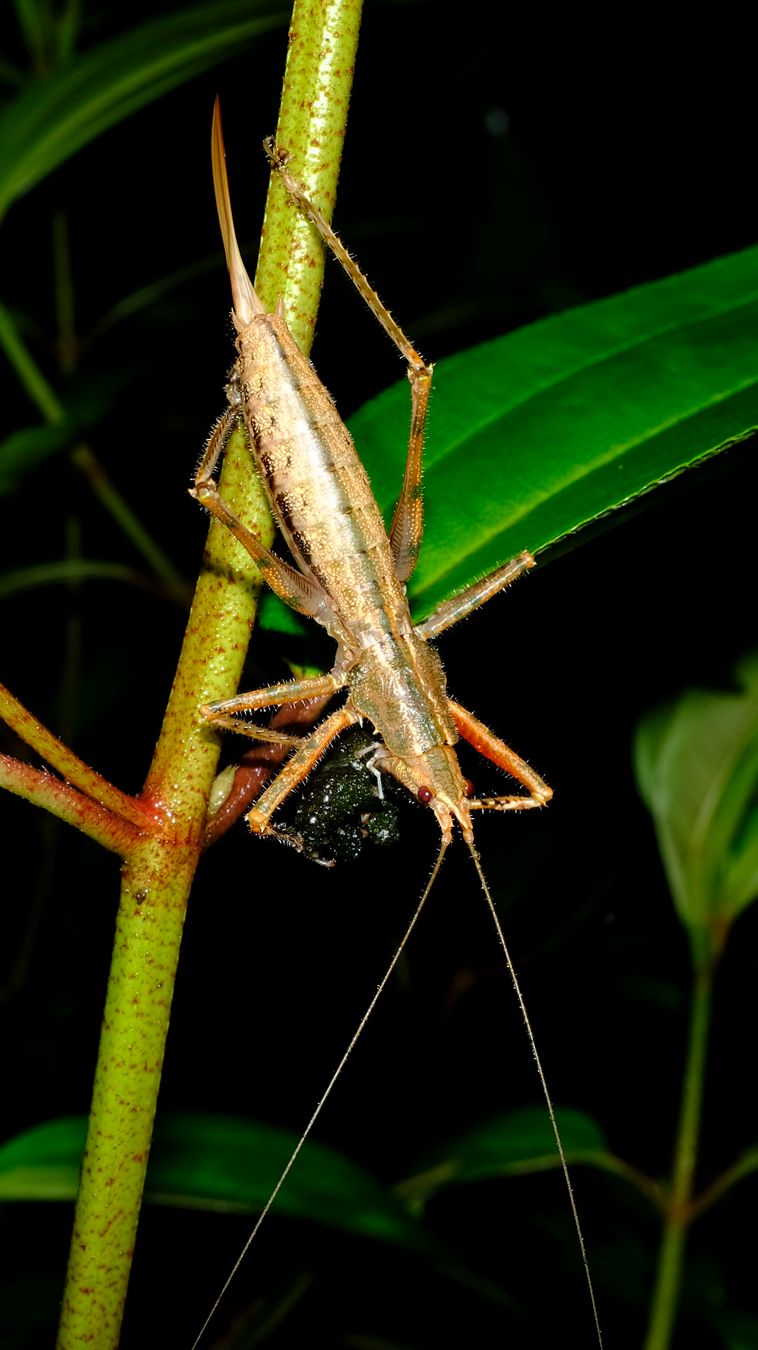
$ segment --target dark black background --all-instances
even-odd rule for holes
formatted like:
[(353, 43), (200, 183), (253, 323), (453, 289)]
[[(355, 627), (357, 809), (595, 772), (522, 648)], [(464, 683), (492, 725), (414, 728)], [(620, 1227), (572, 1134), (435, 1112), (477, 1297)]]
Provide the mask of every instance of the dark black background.
[[(432, 359), (537, 318), (754, 243), (754, 99), (744, 32), (661, 31), (629, 17), (614, 29), (472, 3), (371, 4), (365, 17), (335, 221), (409, 334)], [(754, 640), (754, 447), (749, 442), (662, 491), (492, 605), (440, 644), (451, 690), (535, 764), (557, 791), (548, 813), (477, 820), (479, 845), (521, 977), (555, 1102), (592, 1114), (619, 1155), (656, 1176), (669, 1166), (686, 1024), (688, 958), (630, 766), (631, 733), (644, 710), (691, 684), (727, 684), (735, 660)], [(63, 207), (70, 221), (79, 332), (88, 333), (119, 299), (179, 268), (217, 258), (84, 349), (77, 378), (121, 384), (91, 441), (112, 477), (189, 580), (199, 565), (206, 525), (184, 490), (208, 428), (220, 410), (232, 346), (210, 183), (208, 143), (212, 97), (220, 89), (242, 239), (252, 260), (267, 176), (257, 141), (274, 128), (285, 41), (283, 32), (113, 129), (15, 206), (4, 229), (2, 298), (34, 317), (33, 349), (53, 379), (50, 214)], [(426, 878), (437, 843), (433, 820), (409, 805), (400, 847), (327, 874), (286, 850), (252, 841), (241, 825), (203, 861), (190, 907), (161, 1106), (235, 1112), (298, 1129), (307, 1118), (377, 981)], [(272, 1336), (272, 1345), (431, 1346), (446, 1338), (475, 1346), (592, 1343), (591, 1322), (561, 1181), (555, 1175), (471, 1188), (434, 1203), (429, 1221), (466, 1264), (499, 1281), (523, 1301), (523, 1321), (382, 1248), (273, 1218), (232, 1302), (282, 1295), (304, 1269), (314, 1283)], [(531, 1056), (470, 862), (459, 849), (449, 860), (411, 951), (324, 1116), (319, 1136), (391, 1182), (413, 1171), (425, 1150), (496, 1110), (540, 1101)], [(10, 798), (4, 804), (4, 1135), (88, 1106), (117, 890), (117, 862)], [(94, 582), (77, 591), (42, 589), (2, 602), (2, 679), (51, 726), (67, 726), (78, 752), (125, 788), (137, 790), (146, 772), (182, 636), (181, 609), (140, 590)], [(150, 1211), (143, 1222), (124, 1345), (188, 1345), (242, 1239), (244, 1223)], [(757, 1139), (758, 1126), (746, 1071), (755, 1023), (755, 918), (745, 915), (719, 981), (700, 1170), (705, 1182)], [(641, 1344), (657, 1234), (655, 1214), (620, 1184), (581, 1170), (575, 1182), (610, 1347)], [(748, 1180), (693, 1230), (681, 1345), (737, 1345), (728, 1327), (758, 1314), (741, 1228), (751, 1220), (755, 1183)], [(79, 529), (85, 556), (139, 562), (61, 456), (2, 503), (3, 564), (19, 567), (62, 555), (67, 529)], [(393, 353), (332, 267), (312, 358), (345, 415), (399, 374)], [(48, 1345), (51, 1332), (18, 1331), (27, 1310), (58, 1298), (71, 1215), (65, 1205), (7, 1212), (9, 1346)], [(139, 21), (143, 6), (92, 11), (90, 40)], [(265, 643), (250, 686), (280, 676), (277, 648)], [(36, 419), (4, 372), (10, 426)], [(61, 677), (76, 651), (73, 704), (61, 711)]]

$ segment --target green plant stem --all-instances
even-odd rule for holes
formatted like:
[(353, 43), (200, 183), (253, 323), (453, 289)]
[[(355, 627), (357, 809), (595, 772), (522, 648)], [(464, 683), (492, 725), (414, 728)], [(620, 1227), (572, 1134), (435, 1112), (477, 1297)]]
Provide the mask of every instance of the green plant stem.
[(191, 598), (191, 588), (165, 552), (146, 529), (131, 507), (115, 487), (89, 445), (81, 443), (72, 448), (71, 460), (75, 467), (84, 477), (93, 493), (111, 517), (115, 521), (154, 574), (165, 586), (171, 595), (188, 605)]
[[(277, 144), (289, 153), (291, 170), (310, 198), (330, 221), (334, 208), (361, 13), (361, 0), (342, 0), (317, 6), (312, 0), (296, 0), (290, 30), (284, 89), (275, 136)], [(324, 249), (315, 230), (293, 206), (278, 175), (271, 176), (263, 221), (263, 246), (254, 280), (260, 297), (271, 310), (282, 300), (289, 328), (303, 352), (310, 352), (324, 271)]]
[[(151, 536), (134, 512), (114, 486), (89, 445), (81, 443), (71, 449), (71, 462), (84, 477), (94, 495), (161, 581), (189, 606), (192, 591), (164, 551)], [(65, 376), (71, 376), (78, 365), (80, 346), (76, 330), (73, 279), (67, 215), (60, 211), (53, 216), (52, 229), (57, 325), (57, 348), (60, 371)]]
[(708, 962), (695, 975), (691, 1004), (687, 1056), (683, 1083), (671, 1185), (658, 1258), (656, 1278), (644, 1350), (666, 1350), (670, 1344), (679, 1297), (687, 1232), (692, 1216), (691, 1205), (701, 1118), (705, 1065), (712, 1005), (713, 965)]
[(697, 1195), (692, 1204), (691, 1212), (693, 1221), (698, 1218), (715, 1204), (735, 1186), (758, 1171), (758, 1149), (752, 1148), (740, 1155), (735, 1163), (725, 1170)]
[[(170, 838), (144, 840), (131, 854), (124, 883), (73, 1236), (58, 1341), (59, 1350), (84, 1345), (99, 1350), (117, 1345), (150, 1143), (179, 947), (188, 893), (201, 848), (208, 797), (216, 769), (220, 741), (199, 718), (198, 709), (205, 702), (231, 696), (237, 687), (254, 613), (253, 564), (229, 533), (214, 522), (164, 722), (144, 794), (171, 832)], [(301, 165), (317, 136), (330, 135), (317, 164), (310, 163), (305, 186), (322, 203), (333, 199), (350, 88), (360, 8), (355, 0), (331, 0), (319, 6), (296, 0), (278, 133)], [(270, 249), (285, 247), (300, 223), (281, 195), (268, 209), (259, 272), (262, 299), (273, 309), (280, 295), (293, 310), (302, 313), (305, 334), (313, 331), (319, 289), (306, 262), (298, 260), (276, 284), (266, 280)], [(243, 434), (236, 432), (227, 448), (220, 488), (231, 506), (266, 542), (271, 537), (262, 490), (252, 474)], [(257, 145), (259, 127), (250, 140)]]
[(73, 582), (80, 584), (102, 580), (120, 583), (180, 602), (192, 600), (185, 596), (186, 587), (184, 583), (181, 595), (173, 587), (165, 587), (160, 583), (124, 564), (83, 559), (65, 558), (58, 561), (35, 565), (4, 573), (0, 578), (0, 599), (48, 586), (69, 585)]
[(49, 424), (58, 424), (65, 419), (65, 411), (59, 399), (39, 368), (22, 338), (11, 312), (0, 301), (0, 345), (31, 401)]
[[(187, 592), (183, 579), (159, 545), (151, 538), (129, 505), (109, 480), (90, 447), (81, 443), (72, 450), (72, 462), (84, 476), (98, 499), (157, 576), (171, 591), (183, 595)], [(11, 313), (0, 302), (0, 345), (28, 396), (46, 422), (52, 425), (58, 425), (66, 419), (66, 409), (38, 366), (23, 339)], [(65, 308), (67, 302), (59, 295), (59, 303)], [(62, 246), (59, 236), (58, 249)]]

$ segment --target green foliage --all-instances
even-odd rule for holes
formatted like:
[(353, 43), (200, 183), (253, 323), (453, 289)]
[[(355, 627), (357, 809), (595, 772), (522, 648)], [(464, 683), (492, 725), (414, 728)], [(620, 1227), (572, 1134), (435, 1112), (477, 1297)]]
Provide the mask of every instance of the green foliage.
[(255, 37), (285, 22), (290, 8), (284, 3), (243, 0), (222, 0), (221, 4), (192, 6), (148, 21), (61, 63), (60, 68), (44, 79), (30, 80), (0, 116), (0, 219), (14, 201), (96, 137), (167, 92), (248, 46)]
[[(249, 1120), (184, 1112), (163, 1115), (156, 1128), (145, 1198), (160, 1204), (222, 1212), (257, 1213), (263, 1208), (299, 1140), (296, 1134)], [(391, 1193), (337, 1151), (308, 1140), (278, 1206), (280, 1212), (434, 1253), (434, 1246)], [(417, 1171), (398, 1188), (407, 1204), (414, 1206), (447, 1186), (559, 1167), (552, 1130), (542, 1110), (511, 1111), (478, 1123), (469, 1132), (442, 1144), (432, 1157), (420, 1158)], [(0, 1200), (74, 1200), (86, 1128), (86, 1118), (72, 1117), (45, 1122), (0, 1145)], [(580, 1112), (560, 1111), (558, 1121), (568, 1161), (598, 1161), (608, 1150), (601, 1130)]]
[(669, 884), (681, 920), (689, 934), (698, 964), (718, 953), (733, 921), (758, 895), (758, 658), (744, 659), (736, 673), (738, 691), (720, 693), (697, 689), (687, 690), (676, 702), (649, 715), (640, 726), (635, 743), (636, 770), (640, 792), (653, 816)]
[[(424, 489), (427, 505), (423, 551), (409, 588), (415, 617), (424, 618), (443, 600), (527, 546), (537, 555), (751, 433), (758, 425), (758, 372), (755, 359), (755, 333), (758, 328), (758, 248), (542, 321), (438, 362), (425, 455)], [(381, 506), (389, 519), (401, 479), (409, 413), (408, 382), (401, 381), (361, 408), (349, 423)], [(273, 599), (267, 603), (266, 626), (297, 632), (300, 625)]]
[[(556, 788), (556, 802), (535, 820), (477, 820), (477, 839), (537, 1015), (550, 1080), (559, 1110), (609, 1343), (639, 1342), (651, 1285), (655, 1219), (666, 1190), (635, 1167), (662, 1173), (668, 1156), (686, 988), (648, 821), (632, 794), (627, 737), (643, 710), (691, 684), (702, 685), (646, 719), (636, 744), (640, 786), (653, 815), (676, 911), (698, 955), (713, 952), (756, 891), (755, 664), (745, 664), (731, 693), (724, 684), (735, 656), (752, 641), (752, 605), (740, 597), (752, 559), (754, 497), (746, 448), (729, 449), (757, 425), (758, 259), (736, 195), (702, 179), (707, 147), (697, 141), (697, 194), (664, 117), (641, 127), (603, 147), (594, 70), (541, 51), (546, 83), (525, 94), (505, 43), (490, 42), (490, 9), (434, 6), (435, 29), (455, 73), (439, 99), (437, 63), (419, 61), (432, 8), (421, 4), (371, 12), (338, 215), (344, 234), (409, 332), (437, 362), (426, 461), (427, 536), (412, 590), (417, 615), (521, 547), (566, 554), (621, 505), (655, 508), (555, 567), (546, 567), (443, 644), (453, 692), (524, 752)], [(180, 639), (180, 602), (197, 567), (204, 527), (184, 492), (232, 357), (205, 159), (210, 102), (221, 87), (229, 126), (256, 126), (240, 208), (252, 236), (264, 174), (257, 142), (274, 124), (270, 47), (259, 41), (243, 65), (202, 75), (283, 21), (282, 5), (235, 3), (130, 13), (125, 34), (114, 10), (18, 1), (23, 51), (0, 63), (7, 94), (0, 118), (0, 203), (4, 209), (3, 406), (3, 670), (39, 713), (118, 783), (142, 782)], [(479, 944), (475, 882), (449, 858), (423, 930), (349, 1068), (323, 1133), (335, 1146), (308, 1144), (280, 1199), (284, 1223), (236, 1295), (262, 1336), (292, 1316), (291, 1342), (469, 1343), (471, 1336), (520, 1344), (589, 1338), (585, 1293), (549, 1128), (537, 1101), (531, 1058), (487, 934)], [(371, 850), (360, 867), (329, 872), (237, 833), (209, 860), (189, 922), (164, 1101), (198, 1110), (167, 1112), (139, 1243), (130, 1344), (190, 1342), (246, 1236), (233, 1213), (255, 1211), (378, 979), (435, 844), (419, 811), (407, 809), (397, 851)], [(46, 1291), (55, 1318), (69, 1221), (58, 1201), (72, 1196), (80, 1151), (85, 1108), (111, 928), (112, 867), (24, 807), (7, 828), (6, 939), (15, 956), (1, 988), (7, 1075), (0, 1170), (4, 1248), (0, 1340), (26, 1350), (25, 1325)], [(681, 1295), (682, 1343), (753, 1344), (754, 1273), (739, 1219), (757, 1157), (738, 1034), (756, 1022), (754, 961), (747, 941), (731, 946), (708, 1144), (693, 1202), (702, 1218)], [(315, 363), (345, 410), (384, 384), (392, 357), (365, 355), (358, 301), (330, 280)], [(397, 494), (410, 414), (404, 380), (355, 412), (350, 422), (385, 511)], [(555, 107), (540, 147), (545, 92), (567, 70), (574, 117), (580, 86), (594, 92), (590, 120), (566, 142)], [(522, 1300), (516, 1324), (491, 1322), (494, 1284)], [(50, 265), (53, 214), (69, 220), (72, 247)], [(513, 98), (516, 131), (499, 137), (483, 128)], [(318, 1294), (302, 1314), (286, 1302), (305, 1273)], [(661, 146), (668, 157), (659, 182), (637, 176)], [(86, 431), (93, 457), (87, 477), (72, 450)], [(711, 463), (646, 501), (648, 490), (709, 459)], [(467, 1301), (451, 1291), (448, 1269), (470, 1275)], [(665, 97), (684, 66), (676, 52), (666, 64)], [(170, 1244), (183, 1274), (174, 1291), (164, 1255)], [(409, 147), (408, 117), (435, 130)], [(612, 201), (614, 162), (623, 174), (622, 210)], [(388, 73), (404, 87), (408, 97), (387, 99)], [(565, 189), (583, 154), (592, 168)]]
[[(159, 1204), (221, 1212), (257, 1213), (262, 1209), (298, 1142), (297, 1135), (249, 1120), (189, 1113), (166, 1113), (155, 1130), (145, 1198)], [(282, 1193), (281, 1213), (432, 1253), (435, 1245), (392, 1195), (346, 1157), (310, 1141), (304, 1147), (291, 1183)], [(74, 1117), (46, 1122), (0, 1146), (0, 1198), (7, 1200), (75, 1200), (86, 1130), (86, 1117)]]
[[(560, 1167), (554, 1135), (546, 1112), (536, 1109), (509, 1112), (478, 1122), (463, 1134), (446, 1142), (431, 1156), (420, 1161), (418, 1173), (403, 1185), (403, 1195), (417, 1202), (420, 1195), (424, 1200), (443, 1187), (499, 1177), (521, 1175)], [(557, 1113), (557, 1122), (567, 1160), (570, 1165), (579, 1162), (598, 1162), (607, 1151), (607, 1143), (600, 1128), (588, 1117), (577, 1111), (562, 1110)]]
[[(425, 490), (429, 505), (424, 547), (411, 588), (415, 612), (424, 617), (444, 597), (527, 546), (535, 555), (749, 433), (758, 426), (758, 381), (754, 338), (758, 325), (758, 248), (547, 319), (438, 364), (425, 463)], [(350, 424), (384, 509), (391, 507), (401, 472), (408, 397), (401, 383), (364, 407)]]

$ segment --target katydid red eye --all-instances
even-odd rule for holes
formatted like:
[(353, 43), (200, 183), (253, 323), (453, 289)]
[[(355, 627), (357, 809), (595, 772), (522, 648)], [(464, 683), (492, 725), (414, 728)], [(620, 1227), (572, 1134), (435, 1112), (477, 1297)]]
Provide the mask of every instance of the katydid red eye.
[(428, 786), (422, 785), (418, 790), (418, 799), (424, 804), (428, 804), (433, 799), (434, 793)]
[(464, 782), (464, 790), (466, 798), (470, 799), (474, 797), (475, 789), (472, 780), (466, 779)]

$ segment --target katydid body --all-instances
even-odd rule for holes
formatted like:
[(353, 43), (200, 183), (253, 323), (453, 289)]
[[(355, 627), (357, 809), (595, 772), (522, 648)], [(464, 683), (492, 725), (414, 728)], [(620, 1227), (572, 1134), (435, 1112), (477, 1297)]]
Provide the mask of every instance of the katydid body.
[[(432, 372), (405, 337), (327, 223), (306, 198), (286, 168), (286, 157), (270, 143), (266, 148), (291, 197), (332, 249), (407, 362), (412, 404), (410, 440), (404, 478), (391, 529), (387, 532), (362, 464), (331, 399), (290, 334), (283, 313), (267, 314), (242, 263), (232, 222), (218, 105), (212, 137), (214, 184), (232, 289), (238, 356), (230, 387), (230, 408), (213, 433), (195, 479), (193, 495), (232, 531), (258, 564), (270, 587), (294, 609), (319, 621), (337, 641), (337, 656), (331, 672), (319, 677), (267, 687), (200, 709), (211, 724), (259, 739), (292, 744), (293, 752), (246, 816), (253, 832), (298, 841), (271, 823), (275, 811), (308, 774), (334, 738), (349, 726), (365, 721), (373, 725), (378, 739), (365, 760), (378, 775), (389, 773), (435, 813), (442, 837), (435, 867), (407, 931), (197, 1339), (197, 1345), (303, 1145), (393, 971), (435, 879), (457, 822), (474, 862), (502, 947), (533, 1051), (566, 1182), (588, 1284), (598, 1345), (602, 1342), (581, 1230), (555, 1115), (524, 1002), (474, 842), (471, 813), (477, 809), (512, 811), (544, 806), (553, 794), (545, 782), (484, 724), (448, 696), (441, 664), (429, 642), (535, 565), (527, 551), (443, 605), (418, 626), (413, 624), (404, 590), (419, 553), (422, 532), (421, 451)], [(230, 511), (219, 494), (213, 475), (229, 431), (241, 417), (273, 513), (297, 566), (279, 559)], [(240, 720), (238, 714), (328, 697), (345, 690), (345, 702), (304, 738), (295, 738)], [(455, 746), (461, 737), (518, 781), (526, 793), (476, 799), (459, 766)]]
[[(258, 562), (268, 583), (290, 606), (323, 624), (337, 642), (337, 657), (330, 675), (255, 691), (203, 710), (215, 723), (264, 740), (267, 732), (235, 719), (237, 715), (346, 689), (346, 703), (302, 742), (247, 816), (254, 833), (272, 833), (271, 816), (338, 734), (351, 724), (368, 719), (380, 738), (368, 764), (380, 773), (389, 773), (434, 811), (446, 847), (456, 820), (468, 844), (473, 848), (472, 809), (518, 810), (544, 805), (553, 794), (540, 777), (477, 719), (448, 698), (441, 663), (428, 641), (534, 565), (527, 552), (440, 608), (418, 627), (412, 621), (404, 588), (418, 557), (422, 530), (420, 487), (422, 438), (432, 374), (359, 275), (359, 286), (407, 360), (412, 393), (412, 425), (404, 482), (389, 536), (351, 438), (311, 365), (296, 346), (282, 313), (268, 314), (255, 292), (240, 257), (232, 221), (218, 109), (213, 130), (214, 184), (231, 281), (238, 353), (233, 385), (235, 401), (211, 441), (195, 481), (194, 495), (229, 527)], [(278, 524), (298, 567), (294, 568), (269, 552), (223, 504), (212, 476), (228, 430), (238, 416), (243, 417), (251, 449)], [(529, 793), (474, 800), (453, 748), (461, 735), (522, 783)], [(332, 243), (331, 230), (299, 195), (280, 154), (270, 151), (292, 194)], [(356, 280), (356, 265), (348, 260), (348, 270)]]

